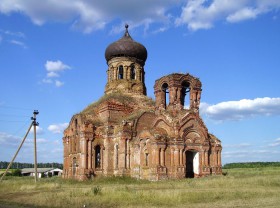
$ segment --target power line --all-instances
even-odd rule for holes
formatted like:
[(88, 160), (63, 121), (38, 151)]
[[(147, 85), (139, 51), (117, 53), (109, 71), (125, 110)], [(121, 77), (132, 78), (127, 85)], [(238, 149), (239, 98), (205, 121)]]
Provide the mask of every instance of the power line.
[(10, 116), (19, 117), (24, 117), (28, 118), (31, 116), (26, 115), (22, 115), (8, 114), (1, 114), (0, 112), (0, 116), (5, 116), (12, 117)]
[(13, 120), (0, 120), (0, 122), (10, 122), (13, 123), (11, 122), (17, 123), (21, 123), (26, 121)]
[(25, 108), (13, 106), (1, 105), (0, 104), (0, 108), (6, 108), (13, 109), (26, 110), (31, 110), (33, 109), (27, 108)]

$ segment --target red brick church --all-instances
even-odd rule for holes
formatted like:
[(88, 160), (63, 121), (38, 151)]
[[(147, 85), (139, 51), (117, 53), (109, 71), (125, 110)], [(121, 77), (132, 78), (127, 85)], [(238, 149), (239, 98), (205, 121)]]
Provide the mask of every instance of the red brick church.
[(202, 89), (202, 85), (199, 79), (189, 74), (176, 73), (164, 76), (155, 81), (154, 89), (155, 101), (146, 96), (145, 75), (144, 65), (147, 58), (147, 50), (143, 45), (133, 40), (128, 31), (128, 25), (122, 38), (109, 45), (104, 53), (108, 65), (107, 74), (107, 82), (104, 95), (96, 102), (91, 104), (81, 112), (73, 116), (68, 127), (64, 132), (63, 142), (64, 146), (64, 164), (63, 177), (84, 180), (99, 176), (128, 176), (141, 179), (155, 180), (189, 178), (221, 174), (221, 153), (222, 149), (220, 140), (208, 132), (208, 130), (199, 114), (199, 108)]

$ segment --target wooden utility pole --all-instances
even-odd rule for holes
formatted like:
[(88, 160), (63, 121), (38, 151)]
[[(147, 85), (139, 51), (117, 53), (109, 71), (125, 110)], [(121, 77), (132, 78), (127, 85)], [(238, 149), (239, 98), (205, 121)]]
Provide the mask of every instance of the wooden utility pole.
[(27, 137), (30, 130), (33, 124), (33, 122), (32, 122), (29, 128), (22, 141), (14, 156), (12, 160), (9, 164), (5, 172), (2, 176), (0, 181), (2, 181), (2, 180), (5, 176), (10, 168), (15, 159), (23, 144), (26, 138)]
[(35, 184), (37, 181), (37, 176), (38, 178), (37, 173), (37, 153), (36, 138), (36, 126), (37, 126), (40, 124), (36, 122), (36, 115), (40, 114), (39, 113), (38, 110), (34, 110), (33, 115), (33, 117), (31, 119), (33, 120), (34, 134), (34, 162), (35, 178)]
[(32, 122), (31, 123), (21, 143), (14, 156), (12, 160), (9, 164), (5, 172), (2, 176), (0, 180), (1, 181), (5, 176), (10, 168), (16, 157), (22, 146), (30, 131), (33, 125), (34, 129), (34, 160), (35, 178), (35, 182), (37, 182), (37, 155), (36, 138), (36, 126), (40, 125), (38, 124), (40, 123), (36, 122), (36, 115), (40, 114), (39, 113), (38, 110), (34, 110), (33, 115), (33, 117), (31, 117)]

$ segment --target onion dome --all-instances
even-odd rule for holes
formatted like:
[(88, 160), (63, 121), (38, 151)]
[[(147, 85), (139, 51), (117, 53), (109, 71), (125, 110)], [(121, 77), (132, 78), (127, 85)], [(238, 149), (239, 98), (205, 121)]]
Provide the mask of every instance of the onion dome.
[(147, 58), (147, 51), (145, 47), (141, 44), (133, 40), (130, 35), (128, 31), (128, 26), (126, 23), (125, 28), (126, 28), (125, 33), (123, 37), (117, 41), (112, 43), (106, 48), (105, 55), (107, 62), (111, 59), (115, 57), (130, 57), (135, 58), (141, 61), (145, 62)]

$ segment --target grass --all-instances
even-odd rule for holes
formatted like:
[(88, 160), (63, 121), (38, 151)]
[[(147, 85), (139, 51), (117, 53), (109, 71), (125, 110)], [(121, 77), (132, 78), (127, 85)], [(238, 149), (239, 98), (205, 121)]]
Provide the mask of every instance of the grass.
[(279, 207), (280, 201), (280, 167), (268, 167), (264, 168), (232, 169), (226, 170), (226, 176), (214, 176), (196, 179), (170, 180), (154, 182), (123, 177), (97, 178), (91, 181), (80, 182), (72, 180), (65, 180), (56, 177), (41, 179), (36, 185), (33, 178), (25, 177), (7, 177), (0, 185), (0, 207), (82, 207), (85, 205), (87, 207), (172, 207), (226, 207)]

